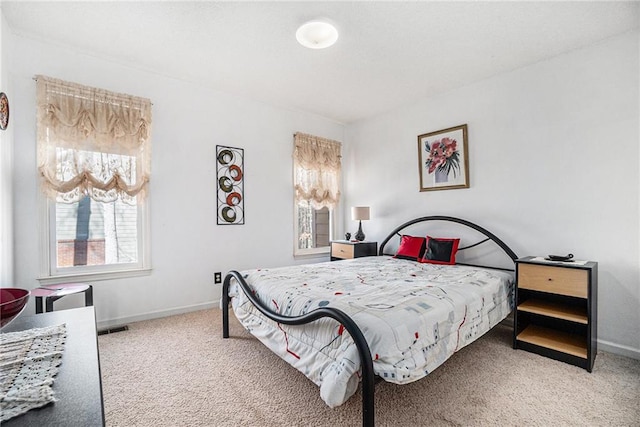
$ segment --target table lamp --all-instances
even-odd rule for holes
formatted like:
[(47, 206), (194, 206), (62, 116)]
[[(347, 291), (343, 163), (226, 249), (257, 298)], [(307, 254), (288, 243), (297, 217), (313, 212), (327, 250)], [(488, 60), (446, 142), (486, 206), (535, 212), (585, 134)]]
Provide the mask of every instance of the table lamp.
[(355, 239), (359, 241), (365, 241), (365, 235), (362, 230), (362, 225), (361, 220), (370, 220), (370, 207), (352, 207), (352, 220), (359, 220), (359, 227), (357, 232), (355, 235)]

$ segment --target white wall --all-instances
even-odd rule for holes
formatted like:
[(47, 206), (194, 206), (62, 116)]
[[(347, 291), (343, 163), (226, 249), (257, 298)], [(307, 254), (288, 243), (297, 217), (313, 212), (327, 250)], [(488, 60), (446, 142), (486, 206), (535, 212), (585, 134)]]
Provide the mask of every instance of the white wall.
[(9, 53), (11, 49), (10, 39), (11, 35), (3, 14), (0, 8), (0, 91), (6, 94), (10, 103), (10, 116), (9, 124), (6, 130), (0, 132), (0, 287), (14, 287), (13, 274), (13, 249), (12, 198), (13, 191), (12, 184), (13, 162), (13, 117), (14, 113), (13, 106), (13, 93), (11, 89), (8, 65)]
[[(299, 131), (343, 141), (344, 125), (305, 113), (289, 111), (206, 89), (204, 83), (198, 86), (89, 56), (60, 47), (16, 36), (11, 66), (14, 78), (13, 121), (15, 128), (15, 276), (18, 285), (29, 288), (37, 287), (39, 238), (35, 124), (35, 74), (41, 74), (88, 85), (150, 98), (153, 103), (152, 177), (150, 194), (152, 255), (153, 272), (150, 276), (94, 282), (94, 298), (99, 326), (108, 326), (134, 320), (210, 306), (219, 300), (220, 285), (213, 286), (213, 272), (293, 263), (293, 208), (292, 163), (293, 132)], [(215, 144), (245, 148), (245, 202), (246, 224), (239, 226), (217, 226), (216, 221)]]
[[(396, 226), (414, 217), (437, 214), (447, 214), (467, 219), (484, 226), (502, 238), (519, 256), (574, 253), (576, 258), (599, 261), (598, 337), (602, 348), (640, 358), (639, 192), (639, 45), (637, 32), (461, 88), (346, 127), (350, 163), (345, 166), (345, 206), (370, 205), (372, 218), (366, 225), (367, 236), (380, 241)], [(465, 123), (469, 129), (470, 189), (419, 192), (417, 135)], [(355, 223), (347, 222), (345, 229), (355, 229)]]

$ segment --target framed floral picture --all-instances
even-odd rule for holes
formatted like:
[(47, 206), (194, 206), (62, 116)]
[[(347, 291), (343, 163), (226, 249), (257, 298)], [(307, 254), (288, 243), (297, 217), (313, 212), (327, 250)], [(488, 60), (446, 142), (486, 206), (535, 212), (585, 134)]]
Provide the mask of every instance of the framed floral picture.
[(469, 188), (469, 173), (467, 139), (467, 124), (458, 126), (424, 134), (418, 136), (418, 143), (420, 186), (420, 191), (428, 191), (448, 189)]

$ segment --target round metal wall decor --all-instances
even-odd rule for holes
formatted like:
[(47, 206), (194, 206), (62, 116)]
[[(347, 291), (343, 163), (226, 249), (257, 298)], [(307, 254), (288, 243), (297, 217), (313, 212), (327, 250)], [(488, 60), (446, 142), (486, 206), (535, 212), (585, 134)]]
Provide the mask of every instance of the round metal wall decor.
[(217, 221), (218, 225), (243, 225), (245, 220), (244, 215), (244, 150), (239, 148), (216, 145), (217, 175)]
[(9, 120), (9, 102), (7, 97), (4, 92), (0, 92), (0, 130), (4, 130), (7, 128)]

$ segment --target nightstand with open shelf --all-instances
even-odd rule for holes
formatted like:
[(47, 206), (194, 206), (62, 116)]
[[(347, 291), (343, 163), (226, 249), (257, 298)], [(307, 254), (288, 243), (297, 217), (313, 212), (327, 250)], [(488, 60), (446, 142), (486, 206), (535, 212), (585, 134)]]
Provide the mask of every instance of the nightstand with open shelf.
[(516, 291), (516, 309), (514, 321), (513, 347), (533, 352), (581, 367), (591, 372), (597, 351), (597, 262), (550, 262), (538, 257), (526, 257), (516, 261), (517, 286)]

